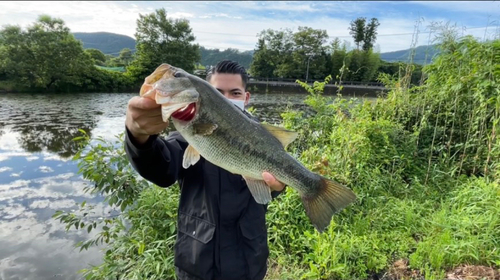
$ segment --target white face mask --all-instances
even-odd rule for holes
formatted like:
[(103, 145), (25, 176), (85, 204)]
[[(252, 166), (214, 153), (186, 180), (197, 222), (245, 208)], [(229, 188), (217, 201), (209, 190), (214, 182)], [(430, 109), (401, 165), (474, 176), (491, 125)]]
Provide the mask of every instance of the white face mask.
[(244, 100), (240, 100), (230, 99), (228, 97), (228, 100), (234, 104), (243, 111), (244, 110), (245, 102)]

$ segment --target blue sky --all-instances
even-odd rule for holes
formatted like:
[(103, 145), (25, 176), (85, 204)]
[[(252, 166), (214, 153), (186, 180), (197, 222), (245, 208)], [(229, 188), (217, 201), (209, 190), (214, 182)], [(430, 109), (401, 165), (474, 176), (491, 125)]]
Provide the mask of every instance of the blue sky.
[(300, 25), (326, 30), (332, 41), (335, 36), (354, 45), (348, 29), (350, 21), (358, 17), (378, 18), (380, 23), (376, 47), (381, 52), (393, 51), (410, 48), (416, 22), (420, 21), (417, 45), (425, 45), (431, 43), (428, 26), (433, 22), (449, 23), (457, 26), (462, 34), (469, 34), (482, 39), (498, 37), (500, 23), (500, 1), (303, 1), (208, 1), (204, 2), (196, 1), (96, 1), (52, 2), (48, 1), (26, 2), (12, 2), (0, 2), (0, 25), (10, 24), (24, 27), (34, 22), (39, 14), (45, 13), (63, 19), (72, 32), (92, 32), (105, 31), (134, 36), (137, 20), (140, 14), (152, 13), (156, 9), (164, 7), (171, 18), (185, 18), (189, 20), (198, 44), (210, 48), (235, 48), (241, 50), (252, 50), (257, 42), (257, 35), (261, 30), (288, 28), (296, 31)]

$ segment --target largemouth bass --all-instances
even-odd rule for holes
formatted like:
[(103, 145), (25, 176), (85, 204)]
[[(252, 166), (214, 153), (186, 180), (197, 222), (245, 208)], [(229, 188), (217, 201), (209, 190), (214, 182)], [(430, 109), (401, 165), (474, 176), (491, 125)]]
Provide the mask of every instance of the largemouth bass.
[(296, 138), (297, 133), (278, 127), (254, 121), (228, 100), (216, 89), (206, 81), (183, 70), (163, 63), (152, 74), (147, 77), (140, 91), (141, 96), (156, 100), (157, 104), (161, 104), (162, 117), (165, 122), (170, 118), (176, 129), (189, 144), (184, 154), (183, 161), (184, 169), (197, 163), (201, 156), (210, 162), (234, 174), (242, 175), (254, 199), (262, 205), (271, 202), (271, 190), (261, 177), (264, 171), (271, 173), (276, 179), (299, 192), (307, 215), (316, 229), (321, 232), (329, 225), (332, 217), (335, 213), (355, 201), (356, 196), (350, 189), (336, 182), (309, 171), (298, 161), (286, 152), (285, 147)]

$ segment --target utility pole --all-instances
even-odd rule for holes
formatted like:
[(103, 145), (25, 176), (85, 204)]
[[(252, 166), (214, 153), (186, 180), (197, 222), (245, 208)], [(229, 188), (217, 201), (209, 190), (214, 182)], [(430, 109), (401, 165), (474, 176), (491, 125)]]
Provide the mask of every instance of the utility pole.
[(308, 57), (307, 63), (306, 78), (306, 83), (308, 83), (308, 78), (309, 66), (310, 58), (315, 54), (313, 53), (306, 53), (306, 54)]

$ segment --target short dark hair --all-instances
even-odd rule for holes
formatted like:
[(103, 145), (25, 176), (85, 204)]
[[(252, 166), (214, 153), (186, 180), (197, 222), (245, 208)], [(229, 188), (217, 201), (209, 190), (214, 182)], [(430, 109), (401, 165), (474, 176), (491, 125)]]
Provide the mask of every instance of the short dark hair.
[(214, 67), (208, 70), (206, 78), (207, 81), (210, 81), (212, 75), (217, 73), (224, 74), (222, 73), (231, 74), (240, 74), (242, 79), (243, 85), (246, 91), (248, 79), (248, 75), (244, 67), (239, 64), (236, 62), (229, 60), (222, 60)]

